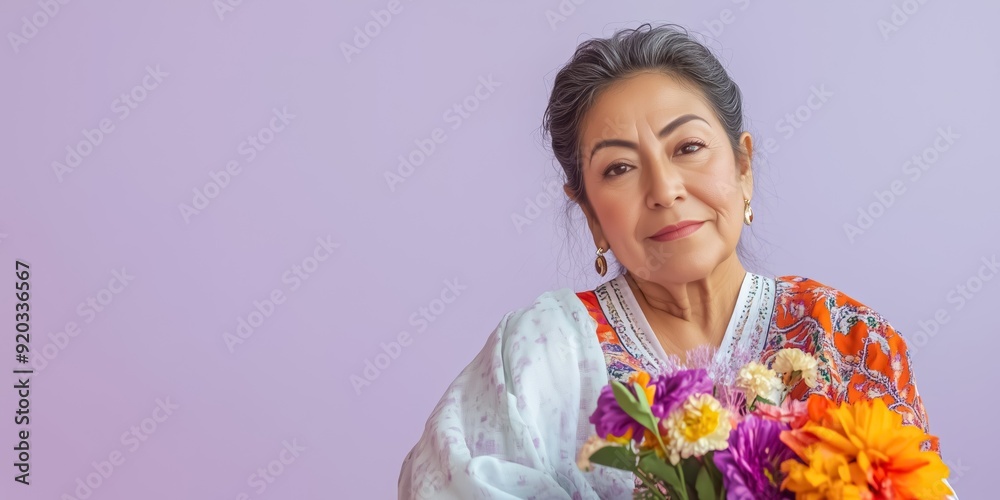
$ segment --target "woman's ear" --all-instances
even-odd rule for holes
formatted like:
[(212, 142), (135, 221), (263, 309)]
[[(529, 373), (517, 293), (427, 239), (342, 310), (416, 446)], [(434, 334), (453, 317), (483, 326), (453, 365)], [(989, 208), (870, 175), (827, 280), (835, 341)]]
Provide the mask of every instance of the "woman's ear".
[(596, 216), (588, 202), (578, 199), (567, 185), (564, 185), (564, 191), (570, 199), (576, 202), (584, 213), (587, 220), (588, 226), (594, 238), (595, 245), (602, 247), (605, 246), (601, 243), (604, 239), (600, 224)]
[(743, 154), (740, 160), (739, 171), (741, 183), (743, 190), (744, 198), (748, 199), (752, 198), (753, 190), (753, 180), (752, 159), (754, 148), (752, 137), (749, 132), (743, 132), (739, 139), (740, 148)]
[(569, 199), (572, 201), (579, 203), (576, 199), (575, 195), (574, 194), (568, 184), (564, 184), (564, 191)]

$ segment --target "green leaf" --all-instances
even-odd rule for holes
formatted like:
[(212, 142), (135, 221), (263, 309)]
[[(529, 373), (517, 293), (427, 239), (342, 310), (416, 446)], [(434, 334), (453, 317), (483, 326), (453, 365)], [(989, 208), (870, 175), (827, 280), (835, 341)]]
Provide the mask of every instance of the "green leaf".
[(714, 461), (714, 456), (717, 451), (710, 451), (705, 456), (705, 463), (707, 471), (714, 485), (716, 485), (716, 498), (723, 499), (727, 498), (724, 477), (721, 471), (719, 470)]
[(651, 404), (646, 395), (645, 388), (638, 382), (634, 382), (633, 387), (635, 391), (637, 400), (641, 407), (645, 409), (650, 411), (651, 416)]
[(687, 493), (681, 486), (681, 479), (676, 468), (669, 465), (662, 459), (658, 457), (654, 452), (641, 458), (639, 464), (640, 469), (649, 473), (662, 482), (671, 490), (671, 498), (687, 499)]
[(611, 384), (616, 401), (624, 410), (637, 404), (636, 396), (631, 393), (619, 380), (612, 380)]
[(649, 403), (644, 392), (638, 383), (634, 384), (637, 389), (637, 395), (628, 390), (625, 385), (616, 380), (611, 381), (614, 395), (618, 404), (625, 412), (639, 423), (659, 436), (658, 425), (657, 419), (652, 415)]
[(697, 475), (695, 483), (695, 488), (698, 500), (718, 500), (718, 492), (721, 487), (721, 483), (717, 485), (711, 476), (707, 465), (701, 468)]
[(689, 458), (681, 460), (680, 464), (684, 472), (686, 481), (693, 485), (697, 475), (702, 466), (696, 457), (689, 457)]
[(721, 485), (722, 473), (717, 467), (714, 461), (714, 457), (715, 451), (709, 451), (704, 457), (704, 465), (711, 479)]
[(684, 483), (688, 490), (689, 496), (696, 498), (698, 496), (695, 488), (698, 472), (703, 469), (702, 465), (698, 459), (694, 457), (690, 457), (681, 461), (680, 464), (684, 474)]
[(590, 458), (590, 462), (610, 467), (617, 469), (629, 471), (634, 473), (636, 469), (636, 455), (629, 447), (611, 445), (603, 447), (594, 452)]

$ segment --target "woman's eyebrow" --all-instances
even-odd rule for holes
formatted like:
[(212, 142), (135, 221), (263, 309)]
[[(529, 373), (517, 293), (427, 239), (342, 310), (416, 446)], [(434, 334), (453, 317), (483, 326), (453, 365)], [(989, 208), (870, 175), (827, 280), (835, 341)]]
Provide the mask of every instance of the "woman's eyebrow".
[[(685, 114), (668, 123), (657, 135), (660, 139), (664, 137), (681, 125), (692, 120), (700, 120), (708, 124), (706, 120), (694, 114)], [(606, 147), (617, 146), (629, 148), (634, 150), (638, 148), (637, 144), (630, 141), (619, 139), (608, 139), (599, 142), (594, 147), (590, 156), (590, 161), (599, 149)]]

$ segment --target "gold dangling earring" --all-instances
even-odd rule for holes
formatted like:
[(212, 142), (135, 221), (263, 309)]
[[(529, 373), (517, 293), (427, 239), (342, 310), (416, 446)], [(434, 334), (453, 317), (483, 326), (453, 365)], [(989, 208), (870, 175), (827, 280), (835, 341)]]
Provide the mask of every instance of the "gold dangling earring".
[(744, 224), (750, 226), (753, 220), (753, 212), (750, 206), (750, 200), (745, 198)]
[(607, 269), (607, 263), (605, 258), (602, 254), (606, 251), (602, 248), (598, 247), (597, 252), (597, 257), (595, 261), (595, 266), (596, 270), (602, 277), (606, 275)]

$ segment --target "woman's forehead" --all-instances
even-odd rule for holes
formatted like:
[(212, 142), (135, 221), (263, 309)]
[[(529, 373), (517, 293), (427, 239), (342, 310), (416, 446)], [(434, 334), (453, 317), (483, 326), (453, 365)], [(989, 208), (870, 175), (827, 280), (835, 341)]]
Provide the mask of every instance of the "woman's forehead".
[(582, 137), (584, 143), (630, 134), (635, 135), (637, 129), (644, 127), (660, 127), (682, 115), (694, 114), (710, 122), (710, 110), (703, 97), (689, 87), (666, 75), (648, 73), (617, 82), (600, 94), (582, 121)]

